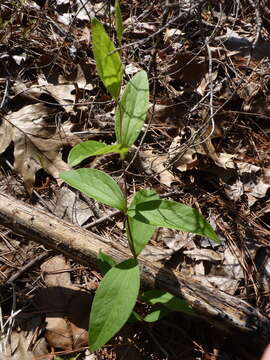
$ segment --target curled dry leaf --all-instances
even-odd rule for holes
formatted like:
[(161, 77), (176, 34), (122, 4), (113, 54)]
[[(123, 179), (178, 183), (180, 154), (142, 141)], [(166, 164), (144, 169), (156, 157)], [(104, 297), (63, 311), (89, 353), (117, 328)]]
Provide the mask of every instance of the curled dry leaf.
[(153, 32), (156, 30), (156, 26), (152, 24), (150, 24), (146, 22), (139, 22), (136, 16), (131, 16), (123, 22), (125, 30), (126, 35), (127, 34), (131, 33), (130, 35), (136, 36), (141, 35), (147, 34), (148, 36), (147, 32)]
[(205, 153), (202, 148), (202, 146), (189, 146), (185, 148), (185, 146), (181, 146), (182, 138), (181, 136), (176, 136), (173, 140), (169, 148), (169, 153), (170, 163), (176, 168), (181, 171), (185, 171), (189, 170), (193, 168), (197, 165), (197, 153), (201, 153), (205, 154)]
[(60, 348), (64, 350), (74, 350), (87, 345), (88, 341), (88, 322), (92, 296), (88, 293), (73, 285), (70, 278), (70, 268), (63, 256), (55, 256), (42, 264), (41, 268), (47, 288), (41, 289), (35, 298), (35, 303), (38, 308), (46, 314), (46, 331), (45, 336), (49, 345), (56, 348)]
[(63, 161), (60, 152), (63, 145), (74, 145), (81, 141), (78, 137), (71, 133), (71, 123), (67, 122), (57, 126), (54, 118), (55, 108), (42, 104), (34, 104), (26, 106), (4, 118), (0, 126), (0, 153), (3, 153), (13, 140), (14, 146), (14, 167), (15, 171), (22, 175), (27, 191), (31, 194), (35, 179), (35, 175), (38, 170), (42, 168), (56, 179), (60, 184), (59, 173), (70, 169), (68, 165)]
[(175, 182), (175, 178), (173, 174), (167, 169), (166, 168), (166, 163), (168, 159), (168, 155), (157, 155), (153, 154), (152, 150), (146, 150), (142, 152), (141, 151), (141, 156), (142, 164), (144, 168), (149, 170), (154, 173), (154, 174), (159, 176), (160, 180), (161, 183), (169, 187), (174, 180)]
[(78, 64), (71, 73), (65, 76), (60, 74), (58, 77), (57, 83), (50, 83), (42, 76), (37, 77), (37, 84), (33, 84), (29, 87), (25, 84), (19, 81), (15, 82), (13, 89), (16, 94), (13, 99), (13, 103), (22, 102), (26, 105), (35, 101), (40, 101), (44, 102), (46, 98), (46, 105), (61, 104), (64, 108), (65, 112), (74, 113), (74, 106), (83, 96), (83, 91), (93, 89), (93, 87), (87, 71), (91, 65), (86, 63), (82, 66)]
[[(252, 39), (240, 35), (236, 32), (227, 27), (227, 34), (223, 36), (218, 37), (219, 40), (223, 40), (223, 42), (226, 48), (231, 51), (237, 51), (239, 56), (247, 57), (251, 56), (253, 60), (254, 59), (261, 59), (267, 57), (269, 58), (270, 56), (269, 40), (261, 40), (255, 43), (253, 48), (253, 43)], [(267, 17), (269, 18), (269, 14)]]
[(156, 235), (156, 240), (158, 243), (161, 242), (169, 249), (173, 250), (173, 252), (176, 252), (183, 248), (188, 248), (193, 247), (195, 246), (193, 240), (194, 239), (196, 235), (192, 233), (184, 232), (179, 230), (164, 228), (159, 228)]

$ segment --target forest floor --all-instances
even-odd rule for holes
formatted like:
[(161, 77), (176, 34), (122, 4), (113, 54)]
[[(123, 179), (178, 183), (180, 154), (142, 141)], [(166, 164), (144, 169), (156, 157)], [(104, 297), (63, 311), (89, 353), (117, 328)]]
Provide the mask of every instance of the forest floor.
[[(153, 189), (163, 196), (193, 207), (200, 211), (214, 228), (221, 242), (217, 244), (199, 236), (174, 230), (159, 229), (150, 242), (152, 259), (172, 267), (186, 276), (197, 279), (206, 288), (216, 288), (237, 299), (242, 300), (268, 319), (270, 287), (270, 141), (270, 78), (269, 69), (270, 47), (270, 2), (262, 1), (255, 8), (255, 1), (200, 1), (120, 1), (124, 30), (122, 47), (118, 44), (115, 29), (113, 3), (107, 1), (57, 0), (1, 0), (0, 9), (0, 192), (30, 205), (33, 209), (42, 210), (112, 241), (125, 242), (122, 220), (119, 214), (111, 217), (111, 209), (101, 205), (62, 183), (58, 175), (68, 168), (67, 157), (71, 147), (83, 140), (96, 140), (111, 144), (115, 143), (114, 126), (114, 102), (98, 78), (91, 46), (91, 19), (95, 16), (103, 25), (120, 50), (125, 69), (125, 81), (142, 69), (148, 73), (151, 105), (145, 127), (126, 160), (128, 189), (129, 194), (143, 188)], [(1, 359), (170, 359), (202, 359), (206, 360), (259, 359), (270, 337), (270, 326), (260, 332), (226, 326), (218, 328), (210, 321), (194, 318), (181, 313), (172, 313), (155, 323), (140, 322), (126, 325), (115, 338), (100, 350), (91, 354), (87, 347), (87, 330), (91, 299), (101, 278), (98, 269), (84, 266), (24, 236), (0, 223), (0, 306)], [(85, 160), (80, 166), (104, 170), (118, 182), (122, 175), (122, 163), (116, 153)], [(69, 294), (49, 291), (51, 287), (60, 285), (70, 290)], [(135, 310), (144, 315), (149, 308), (143, 303), (138, 303)], [(81, 289), (81, 297), (75, 299), (71, 294), (73, 289)], [(55, 316), (48, 316), (48, 307)]]

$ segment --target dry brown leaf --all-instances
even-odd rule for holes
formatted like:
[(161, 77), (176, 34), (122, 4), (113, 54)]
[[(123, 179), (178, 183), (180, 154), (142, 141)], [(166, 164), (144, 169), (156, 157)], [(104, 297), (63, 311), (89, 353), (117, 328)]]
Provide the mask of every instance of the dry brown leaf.
[(60, 151), (64, 144), (74, 145), (81, 140), (70, 131), (72, 124), (69, 122), (65, 122), (57, 127), (54, 118), (55, 108), (39, 103), (26, 106), (15, 112), (5, 117), (0, 127), (0, 153), (4, 152), (13, 140), (14, 146), (14, 168), (18, 173), (22, 175), (27, 191), (31, 194), (35, 179), (35, 175), (38, 170), (42, 168), (56, 179), (60, 185), (59, 172), (71, 169), (62, 159)]
[(65, 219), (73, 223), (73, 224), (82, 225), (93, 215), (93, 213), (89, 205), (84, 201), (77, 197), (75, 192), (66, 187), (63, 187), (58, 191), (56, 205), (54, 212), (55, 215), (60, 218)]
[(127, 65), (126, 65), (125, 69), (125, 73), (128, 75), (132, 75), (138, 72), (139, 70), (140, 72), (140, 68), (135, 65), (136, 64), (131, 63)]
[(214, 82), (216, 80), (218, 73), (216, 70), (215, 73), (214, 71), (210, 77), (210, 74), (208, 72), (205, 74), (196, 90), (199, 95), (204, 96), (205, 92), (206, 89), (211, 81)]
[(151, 262), (157, 261), (161, 261), (170, 259), (173, 254), (173, 250), (171, 249), (165, 249), (162, 247), (147, 245), (146, 245), (141, 254), (141, 255), (149, 261)]
[[(224, 45), (227, 49), (232, 51), (237, 50), (239, 55), (245, 57), (252, 56), (253, 59), (261, 59), (266, 57), (270, 57), (270, 50), (269, 46), (270, 44), (269, 40), (261, 40), (255, 43), (253, 48), (253, 40), (249, 37), (245, 37), (240, 35), (236, 32), (227, 27), (227, 34), (223, 36), (218, 37), (218, 39), (223, 40)], [(250, 32), (242, 35), (250, 36)], [(269, 18), (269, 16), (266, 17)], [(266, 7), (261, 7), (264, 8)]]
[(160, 180), (161, 183), (169, 187), (174, 180), (175, 182), (175, 178), (174, 176), (170, 171), (166, 169), (165, 165), (167, 160), (168, 160), (168, 156), (166, 155), (157, 155), (153, 154), (152, 150), (145, 150), (140, 153), (141, 157), (142, 163), (145, 169), (152, 171), (155, 174), (159, 176)]
[(0, 355), (2, 360), (28, 360), (33, 358), (33, 354), (32, 351), (28, 350), (28, 344), (26, 340), (26, 335), (22, 332), (18, 333), (18, 332), (13, 331), (11, 335), (9, 340), (6, 339), (6, 344), (4, 344), (5, 338), (1, 340), (0, 345)]
[(142, 35), (146, 33), (147, 32), (153, 32), (156, 30), (156, 26), (147, 22), (139, 22), (136, 16), (132, 16), (128, 18), (122, 23), (124, 24), (125, 32), (126, 33), (130, 31), (133, 35)]
[(46, 331), (45, 336), (50, 346), (67, 350), (73, 350), (87, 345), (88, 341), (88, 325), (90, 308), (92, 299), (91, 295), (72, 284), (70, 276), (70, 268), (63, 256), (55, 256), (42, 264), (41, 268), (44, 280), (47, 286), (45, 289), (41, 289), (35, 299), (35, 303), (38, 308), (46, 314)]
[[(16, 319), (16, 322), (14, 326), (14, 330), (11, 332), (10, 336), (5, 336), (1, 337), (0, 342), (0, 356), (1, 360), (25, 360), (34, 359), (36, 354), (32, 349), (38, 337), (40, 336), (42, 329), (43, 316), (39, 315), (27, 314), (19, 314)], [(45, 348), (43, 355), (48, 354)], [(40, 360), (45, 360), (42, 356)], [(47, 360), (51, 358), (46, 357)]]
[[(47, 92), (49, 94), (61, 105), (65, 105), (65, 111), (72, 111), (75, 100), (75, 88), (74, 84), (51, 84), (47, 82), (47, 81), (40, 77), (38, 79), (38, 85), (39, 83), (41, 93)], [(31, 90), (36, 87), (34, 86), (29, 89), (30, 93), (32, 91)], [(66, 105), (70, 104), (70, 106)]]
[(201, 153), (205, 154), (202, 147), (200, 146), (197, 147), (191, 146), (184, 150), (182, 150), (181, 143), (181, 136), (176, 136), (173, 140), (169, 148), (169, 156), (171, 164), (176, 168), (181, 171), (185, 171), (189, 170), (193, 168), (197, 165), (197, 153)]
[(239, 281), (244, 278), (244, 274), (243, 269), (239, 262), (239, 258), (240, 260), (242, 255), (240, 251), (237, 247), (233, 246), (232, 245), (232, 250), (228, 248), (225, 249), (224, 254), (223, 269), (228, 278), (235, 279)]
[(263, 169), (260, 174), (259, 172), (261, 168), (255, 165), (243, 162), (237, 162), (234, 167), (235, 167), (239, 177), (234, 183), (230, 185), (226, 184), (225, 192), (229, 198), (235, 201), (239, 200), (243, 194), (246, 194), (248, 198), (248, 205), (251, 206), (259, 199), (265, 197), (270, 186), (270, 169)]
[[(58, 84), (59, 88), (63, 93), (66, 88), (67, 92), (67, 97), (70, 97), (70, 100), (75, 101), (75, 90), (76, 88), (74, 84), (80, 89), (87, 90), (92, 90), (93, 88), (92, 84), (88, 81), (85, 73), (81, 65), (79, 64), (78, 64), (72, 73), (68, 76), (64, 76), (60, 74), (58, 78), (59, 86)], [(66, 84), (68, 86), (65, 88)]]
[(86, 26), (78, 32), (77, 37), (78, 41), (81, 42), (85, 42), (89, 47), (91, 39), (90, 30), (88, 26)]
[(161, 242), (167, 247), (175, 252), (179, 251), (180, 249), (189, 247), (193, 247), (194, 245), (193, 239), (195, 238), (195, 235), (191, 233), (172, 229), (164, 228), (160, 228), (157, 233), (156, 238), (156, 242)]
[(201, 249), (195, 248), (191, 250), (185, 250), (182, 252), (186, 255), (187, 255), (196, 261), (201, 260), (211, 261), (213, 262), (222, 261), (223, 259), (223, 255), (214, 250), (208, 249)]
[[(93, 87), (80, 64), (78, 64), (74, 69), (72, 73), (65, 77), (60, 74), (58, 78), (58, 83), (49, 83), (44, 77), (40, 76), (37, 79), (38, 84), (34, 84), (29, 87), (24, 83), (18, 81), (14, 84), (13, 88), (16, 95), (14, 96), (13, 101), (14, 102), (18, 100), (23, 101), (33, 102), (34, 99), (38, 101), (43, 100), (45, 96), (53, 98), (52, 103), (56, 103), (62, 105), (64, 108), (65, 112), (74, 113), (74, 105), (77, 100), (78, 102), (78, 89), (87, 90), (92, 90)], [(50, 98), (46, 99), (47, 102), (51, 103), (50, 102)], [(87, 64), (84, 65), (87, 67)]]

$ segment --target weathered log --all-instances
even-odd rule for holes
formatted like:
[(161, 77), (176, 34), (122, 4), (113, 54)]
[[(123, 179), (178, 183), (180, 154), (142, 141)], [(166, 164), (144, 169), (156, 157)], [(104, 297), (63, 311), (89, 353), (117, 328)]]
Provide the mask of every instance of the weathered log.
[[(96, 267), (96, 258), (100, 249), (107, 254), (112, 256), (118, 263), (131, 256), (126, 248), (112, 241), (109, 243), (101, 237), (49, 214), (8, 196), (0, 192), (0, 224), (29, 239), (41, 244), (50, 249), (54, 249), (81, 264)], [(270, 339), (270, 323), (268, 318), (246, 302), (210, 286), (205, 287), (199, 280), (184, 275), (174, 270), (167, 268), (160, 262), (152, 262), (140, 256), (141, 277), (143, 286), (163, 289), (187, 300), (193, 307), (198, 315), (205, 318), (223, 329), (238, 329), (261, 336), (266, 339)]]

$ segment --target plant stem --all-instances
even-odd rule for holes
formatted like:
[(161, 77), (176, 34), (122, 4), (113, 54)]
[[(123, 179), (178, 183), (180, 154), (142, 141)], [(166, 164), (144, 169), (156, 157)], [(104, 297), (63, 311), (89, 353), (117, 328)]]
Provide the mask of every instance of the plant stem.
[(135, 252), (134, 243), (131, 231), (128, 217), (127, 213), (128, 207), (127, 201), (128, 195), (127, 183), (126, 178), (126, 167), (125, 162), (126, 161), (122, 160), (122, 166), (124, 185), (124, 191), (125, 207), (124, 212), (125, 216), (125, 220), (127, 236), (130, 249), (131, 252), (134, 258), (136, 258), (137, 257)]
[(137, 258), (137, 255), (135, 251), (134, 243), (130, 227), (129, 219), (127, 215), (126, 217), (126, 228), (129, 246), (132, 254), (135, 259)]

